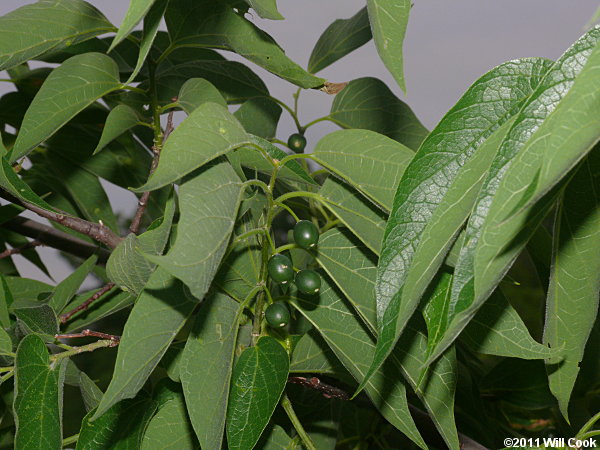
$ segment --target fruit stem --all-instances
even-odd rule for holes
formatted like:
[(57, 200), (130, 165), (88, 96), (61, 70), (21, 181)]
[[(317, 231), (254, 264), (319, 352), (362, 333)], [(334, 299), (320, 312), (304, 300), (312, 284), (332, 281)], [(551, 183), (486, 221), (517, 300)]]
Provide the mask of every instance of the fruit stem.
[(280, 403), (297, 432), (301, 439), (305, 447), (309, 450), (316, 450), (316, 448), (310, 437), (305, 430), (292, 407), (291, 403), (286, 393), (284, 392), (281, 399)]

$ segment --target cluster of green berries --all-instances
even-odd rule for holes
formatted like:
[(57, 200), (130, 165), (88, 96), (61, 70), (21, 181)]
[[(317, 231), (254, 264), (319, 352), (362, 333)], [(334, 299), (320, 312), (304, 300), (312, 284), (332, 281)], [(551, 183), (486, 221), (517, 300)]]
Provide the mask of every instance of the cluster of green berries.
[[(316, 294), (319, 290), (321, 286), (321, 280), (320, 276), (316, 271), (309, 269), (301, 270), (294, 275), (294, 270), (290, 258), (282, 254), (277, 253), (270, 257), (267, 267), (269, 275), (273, 281), (284, 285), (293, 281), (299, 291), (305, 294)], [(298, 246), (307, 250), (313, 248), (317, 245), (319, 238), (319, 233), (318, 229), (312, 222), (305, 220), (298, 221), (293, 230), (294, 241)], [(289, 322), (290, 314), (286, 305), (282, 302), (275, 302), (269, 306), (265, 312), (265, 317), (268, 324), (272, 327), (277, 328), (285, 326)]]

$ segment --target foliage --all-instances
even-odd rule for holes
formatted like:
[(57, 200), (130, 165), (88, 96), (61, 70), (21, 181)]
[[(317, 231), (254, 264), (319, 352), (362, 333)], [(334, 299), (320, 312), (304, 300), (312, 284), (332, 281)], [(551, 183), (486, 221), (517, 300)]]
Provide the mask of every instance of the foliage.
[[(0, 17), (0, 66), (16, 90), (1, 97), (0, 205), (0, 448), (170, 448), (237, 449), (308, 448), (501, 448), (504, 438), (593, 437), (600, 410), (599, 346), (600, 228), (600, 27), (592, 28), (555, 61), (528, 57), (503, 63), (477, 79), (431, 132), (383, 81), (368, 77), (335, 84), (314, 74), (374, 38), (379, 56), (404, 91), (402, 47), (412, 2), (401, 0), (367, 0), (364, 9), (331, 24), (317, 41), (306, 70), (289, 58), (275, 40), (247, 18), (249, 9), (264, 19), (283, 20), (274, 0), (133, 0), (119, 29), (84, 0), (42, 0)], [(46, 271), (37, 246), (53, 246), (77, 268), (56, 286), (21, 277), (12, 259), (19, 254)], [(294, 109), (270, 94), (268, 87), (248, 65), (226, 59), (231, 51), (298, 87)], [(334, 94), (330, 114), (302, 126), (298, 119), (297, 99), (304, 88)], [(119, 217), (112, 208), (104, 183), (111, 182), (122, 195), (137, 196), (138, 207), (133, 217)], [(326, 119), (341, 127), (316, 143), (306, 142), (305, 130)], [(277, 125), (284, 109), (299, 128), (292, 136), (277, 138)], [(50, 221), (51, 227), (21, 215), (26, 209)], [(80, 288), (90, 274), (100, 285), (89, 291)], [(173, 112), (184, 111), (186, 119), (174, 126)], [(158, 30), (164, 16), (167, 32)]]

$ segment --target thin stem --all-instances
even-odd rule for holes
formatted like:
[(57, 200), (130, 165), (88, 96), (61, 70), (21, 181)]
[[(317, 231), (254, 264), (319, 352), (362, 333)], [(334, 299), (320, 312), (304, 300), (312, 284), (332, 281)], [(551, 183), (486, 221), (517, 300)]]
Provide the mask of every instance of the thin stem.
[(79, 438), (79, 434), (77, 434), (63, 439), (62, 444), (63, 447), (77, 442)]
[(77, 231), (92, 238), (97, 241), (107, 245), (109, 248), (114, 248), (121, 242), (122, 238), (117, 235), (107, 227), (101, 223), (95, 223), (76, 217), (71, 216), (67, 213), (62, 211), (55, 212), (46, 210), (28, 202), (19, 200), (11, 194), (0, 188), (0, 197), (1, 197), (13, 203), (22, 205), (27, 209), (49, 220), (53, 221), (73, 230)]
[(302, 88), (298, 88), (298, 90), (293, 94), (294, 102), (294, 112), (297, 117), (298, 115), (298, 107), (299, 97), (302, 90)]
[(286, 244), (279, 247), (275, 249), (274, 253), (280, 253), (289, 250), (299, 248), (296, 243), (289, 243), (291, 244)]
[(300, 221), (300, 218), (296, 215), (292, 209), (283, 203), (275, 202), (274, 203), (275, 205), (284, 209), (296, 220), (296, 222)]
[(9, 372), (15, 369), (13, 368), (15, 367), (11, 366), (9, 367), (0, 367), (0, 373), (4, 373)]
[(589, 431), (594, 424), (599, 420), (600, 420), (600, 412), (598, 412), (590, 419), (585, 423), (579, 431), (578, 436), (584, 434)]
[(128, 85), (123, 85), (122, 84), (121, 89), (128, 90), (134, 92), (135, 92), (146, 95), (144, 94), (148, 93), (143, 89), (136, 87)]
[(51, 356), (51, 360), (56, 361), (73, 356), (86, 352), (91, 352), (101, 348), (114, 347), (118, 345), (120, 341), (110, 340), (99, 340), (90, 344), (79, 347), (76, 347), (71, 350), (56, 354)]
[(0, 252), (0, 259), (2, 259), (16, 254), (20, 254), (25, 251), (32, 248), (39, 246), (44, 244), (40, 241), (38, 240), (34, 240), (29, 242), (21, 247), (14, 248), (5, 250), (5, 251)]
[(6, 381), (11, 378), (14, 374), (14, 367), (12, 367), (11, 370), (1, 377), (0, 378), (0, 384), (4, 383)]
[(118, 343), (120, 341), (120, 337), (115, 335), (111, 335), (106, 333), (94, 331), (89, 329), (85, 329), (79, 333), (61, 334), (56, 334), (54, 337), (57, 339), (67, 339), (87, 337), (98, 337), (103, 339), (107, 339)]
[(314, 120), (303, 126), (304, 131), (305, 130), (314, 125), (320, 122), (327, 121), (331, 121), (329, 122), (335, 123), (329, 116), (325, 116)]
[(272, 138), (268, 140), (272, 143), (276, 143), (284, 146), (287, 147), (287, 143), (279, 139), (275, 138)]
[(88, 309), (90, 305), (112, 289), (116, 285), (113, 283), (108, 283), (81, 304), (76, 307), (70, 311), (61, 315), (60, 315), (59, 319), (62, 324), (66, 323), (72, 316), (81, 311)]
[(301, 133), (302, 127), (294, 110), (291, 108), (286, 104), (280, 100), (274, 97), (269, 96), (269, 99), (275, 102), (281, 106), (287, 111), (288, 111), (294, 121), (297, 128)]
[(106, 263), (110, 254), (106, 249), (95, 245), (47, 225), (28, 219), (21, 217), (16, 217), (3, 223), (0, 228), (5, 228), (23, 235), (40, 241), (45, 245), (82, 258), (87, 258), (94, 254), (98, 255), (100, 263)]
[(582, 435), (577, 438), (578, 439), (583, 441), (595, 436), (600, 436), (600, 430), (593, 430)]
[(305, 447), (309, 450), (316, 450), (316, 448), (310, 437), (305, 430), (292, 407), (291, 403), (286, 393), (284, 393), (280, 401), (281, 406), (282, 406), (297, 432), (301, 439)]

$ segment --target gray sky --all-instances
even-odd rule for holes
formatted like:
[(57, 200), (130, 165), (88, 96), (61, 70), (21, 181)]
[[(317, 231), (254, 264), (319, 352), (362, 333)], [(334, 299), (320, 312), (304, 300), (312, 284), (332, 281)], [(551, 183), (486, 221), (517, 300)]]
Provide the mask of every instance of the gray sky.
[[(410, 19), (404, 48), (407, 95), (403, 95), (379, 59), (372, 41), (318, 74), (332, 81), (346, 81), (365, 76), (373, 76), (384, 80), (396, 94), (410, 105), (424, 124), (431, 130), (474, 80), (498, 64), (516, 58), (538, 56), (555, 59), (585, 31), (584, 26), (600, 4), (597, 0), (415, 0)], [(302, 66), (306, 66), (313, 46), (324, 29), (336, 18), (349, 18), (365, 4), (365, 0), (278, 0), (278, 7), (286, 21), (263, 21), (254, 14), (253, 21), (276, 39), (290, 57)], [(327, 114), (333, 98), (317, 91), (304, 91), (300, 99), (300, 119), (303, 124)], [(290, 104), (295, 87), (252, 64), (247, 63), (266, 81), (272, 95)], [(120, 24), (129, 2), (112, 0), (91, 0), (116, 26)], [(52, 249), (42, 248), (40, 252), (55, 280), (59, 281), (70, 273), (70, 268), (56, 257)], [(135, 206), (135, 199), (121, 190), (108, 189), (114, 208), (118, 211), (128, 211)], [(312, 147), (321, 137), (338, 128), (330, 123), (322, 122), (307, 130), (308, 148)], [(16, 261), (23, 275), (49, 281), (40, 271), (19, 257)], [(284, 140), (294, 131), (293, 122), (284, 111), (277, 135)], [(0, 8), (1, 15), (32, 1), (1, 0)], [(0, 94), (13, 89), (6, 83), (1, 83)], [(229, 59), (244, 60), (228, 52)]]

